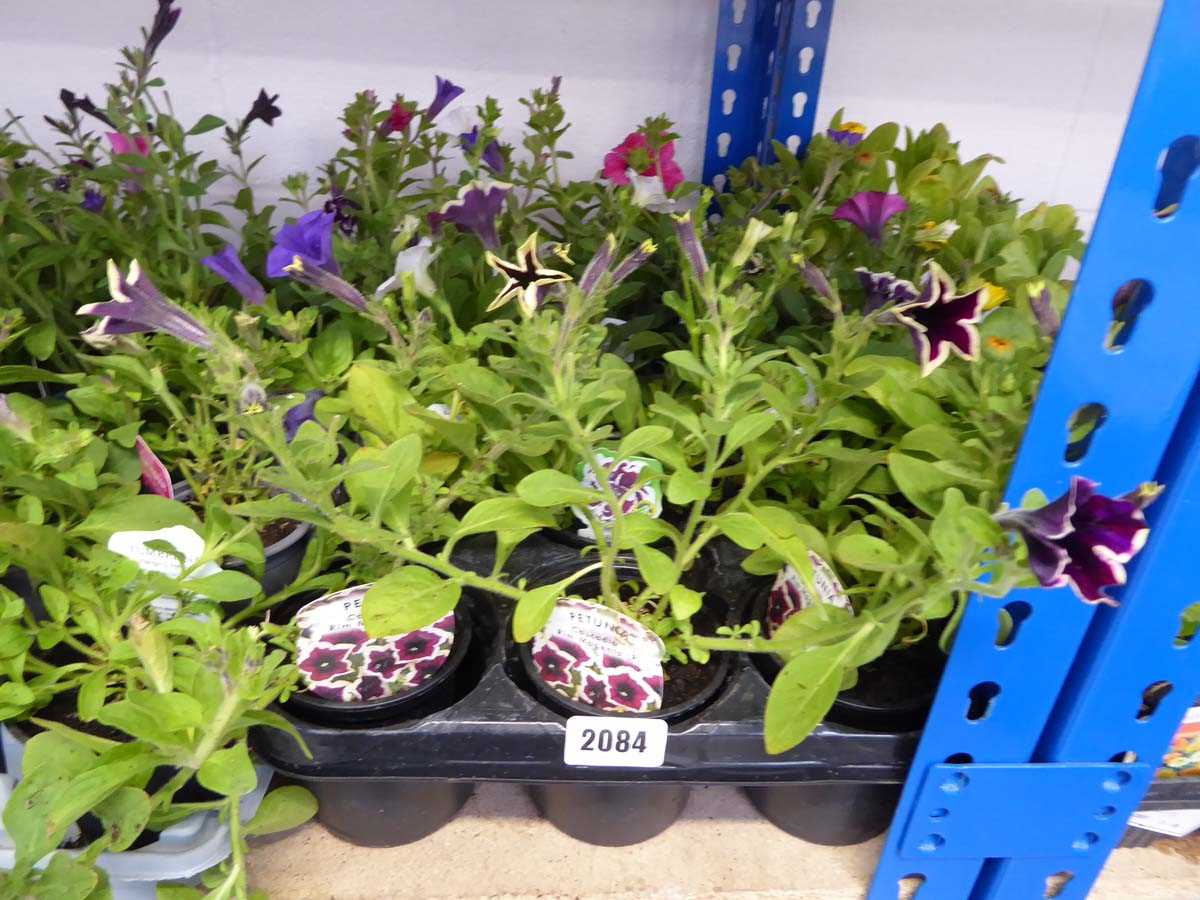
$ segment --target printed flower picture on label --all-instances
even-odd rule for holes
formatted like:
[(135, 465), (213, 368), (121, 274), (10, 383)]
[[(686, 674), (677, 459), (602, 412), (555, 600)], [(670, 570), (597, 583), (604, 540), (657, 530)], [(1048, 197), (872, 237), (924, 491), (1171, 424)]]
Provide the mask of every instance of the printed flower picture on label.
[(842, 608), (853, 612), (853, 608), (836, 574), (824, 559), (810, 550), (808, 554), (813, 570), (813, 586), (816, 590), (815, 596), (793, 567), (788, 565), (779, 571), (770, 592), (764, 625), (769, 637), (792, 615), (819, 602)]
[[(599, 463), (609, 469), (609, 484), (625, 515), (640, 511), (656, 518), (661, 514), (663, 469), (659, 461), (645, 457), (631, 457), (614, 462), (615, 457), (599, 451), (596, 455)], [(604, 526), (610, 525), (615, 517), (612, 507), (605, 499), (589, 504), (588, 509), (592, 517)], [(580, 482), (586, 488), (601, 489), (601, 482), (589, 464), (583, 464), (578, 471)], [(590, 525), (588, 518), (582, 509), (574, 508), (575, 516), (586, 525)]]
[(302, 607), (295, 618), (299, 630), (296, 659), (306, 691), (324, 699), (346, 703), (366, 702), (384, 699), (416, 688), (429, 679), (446, 662), (454, 643), (456, 620), (453, 611), (433, 624), (406, 634), (371, 639), (364, 628), (361, 610), (362, 599), (371, 585), (361, 585), (319, 598)]
[(599, 712), (654, 712), (661, 708), (663, 691), (662, 642), (659, 637), (631, 617), (596, 602), (576, 599), (563, 599), (558, 602), (546, 626), (532, 639), (531, 651), (534, 668), (544, 683), (568, 699), (594, 707)]

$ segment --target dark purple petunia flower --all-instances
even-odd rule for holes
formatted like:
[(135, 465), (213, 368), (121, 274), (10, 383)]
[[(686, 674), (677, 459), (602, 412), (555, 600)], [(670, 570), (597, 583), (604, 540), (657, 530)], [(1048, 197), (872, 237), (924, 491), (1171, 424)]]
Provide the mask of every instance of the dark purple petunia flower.
[(864, 233), (872, 243), (879, 244), (882, 240), (884, 227), (891, 217), (907, 209), (908, 205), (903, 196), (877, 191), (863, 191), (855, 195), (840, 205), (831, 218), (848, 221)]
[(98, 214), (104, 209), (106, 203), (106, 199), (104, 195), (98, 191), (89, 188), (85, 190), (83, 198), (79, 206), (86, 211)]
[(88, 304), (79, 308), (76, 314), (102, 317), (97, 324), (82, 333), (85, 338), (93, 341), (117, 335), (144, 332), (157, 332), (170, 334), (179, 339), (205, 349), (213, 348), (213, 336), (201, 323), (165, 297), (142, 271), (136, 259), (131, 262), (128, 276), (123, 276), (114, 262), (109, 260), (107, 269), (109, 288), (112, 299), (106, 302)]
[(287, 268), (298, 255), (307, 265), (323, 269), (335, 275), (341, 272), (333, 253), (333, 228), (336, 214), (322, 210), (315, 210), (304, 215), (294, 223), (284, 225), (277, 232), (275, 245), (269, 253), (267, 259), (267, 277), (282, 278), (288, 275)]
[(672, 215), (672, 222), (678, 239), (693, 272), (697, 279), (702, 280), (708, 269), (708, 265), (704, 251), (695, 229), (690, 211), (679, 215)]
[(837, 128), (829, 128), (826, 133), (833, 142), (849, 147), (857, 146), (865, 137), (866, 129), (864, 125), (855, 121), (844, 122)]
[(921, 369), (921, 375), (926, 376), (948, 359), (951, 352), (968, 361), (977, 358), (980, 348), (980, 337), (976, 325), (981, 320), (986, 291), (983, 287), (964, 295), (955, 296), (955, 283), (938, 264), (931, 261), (921, 280), (920, 294), (917, 300), (894, 307), (891, 312), (895, 319), (909, 329)]
[(286, 411), (283, 418), (283, 426), (286, 440), (290, 443), (295, 437), (303, 423), (315, 419), (315, 403), (326, 394), (318, 388), (307, 392), (303, 400)]
[[(498, 175), (503, 169), (505, 164), (499, 143), (495, 140), (491, 140), (486, 146), (480, 155), (480, 161)], [(479, 139), (479, 126), (475, 125), (470, 131), (459, 134), (460, 146), (464, 153), (471, 153), (475, 148)]]
[(608, 708), (609, 704), (605, 681), (585, 674), (579, 697), (579, 701), (604, 710)]
[(381, 648), (368, 648), (368, 658), (365, 666), (366, 670), (386, 680), (391, 680), (402, 666), (393, 647), (383, 647)]
[(356, 690), (359, 700), (364, 701), (369, 701), (379, 699), (387, 695), (387, 691), (383, 678), (370, 675), (363, 675), (357, 686)]
[(617, 708), (635, 711), (642, 711), (649, 695), (645, 688), (631, 675), (627, 673), (618, 673), (607, 677), (607, 691), (610, 702)]
[(548, 684), (570, 684), (570, 678), (568, 671), (572, 666), (574, 662), (573, 658), (559, 652), (553, 647), (547, 644), (531, 656), (539, 677)]
[(889, 305), (908, 302), (918, 298), (918, 291), (911, 281), (899, 278), (890, 272), (872, 272), (864, 267), (857, 267), (855, 270), (866, 296), (863, 312), (868, 314)]
[(357, 311), (365, 311), (368, 307), (367, 301), (358, 289), (329, 270), (307, 263), (302, 255), (296, 254), (289, 265), (284, 268), (285, 273), (295, 281), (318, 289), (329, 294)]
[(1158, 487), (1146, 486), (1122, 497), (1112, 498), (1096, 493), (1097, 483), (1079, 476), (1073, 476), (1066, 494), (1039, 509), (1003, 511), (994, 517), (1000, 524), (1021, 534), (1028, 550), (1030, 567), (1042, 587), (1058, 587), (1069, 584), (1078, 596), (1087, 603), (1117, 604), (1103, 593), (1108, 586), (1124, 584), (1126, 579), (1124, 564), (1130, 561), (1145, 544), (1150, 531), (1141, 510), (1158, 495)]
[(443, 223), (449, 222), (458, 228), (475, 234), (489, 250), (499, 250), (500, 243), (496, 228), (496, 219), (502, 211), (507, 194), (511, 189), (511, 185), (500, 182), (471, 182), (460, 189), (457, 199), (446, 204), (438, 211), (427, 214), (428, 223), (435, 234), (439, 234)]
[(804, 607), (804, 601), (797, 584), (791, 579), (787, 577), (786, 571), (781, 571), (772, 587), (768, 600), (765, 623), (769, 634), (773, 633), (789, 618)]
[(331, 190), (331, 198), (324, 203), (324, 212), (334, 214), (334, 222), (346, 237), (353, 236), (358, 227), (358, 219), (353, 210), (361, 210), (361, 204), (344, 194), (335, 184)]
[(153, 58), (160, 44), (174, 28), (181, 14), (181, 9), (172, 8), (173, 0), (158, 0), (158, 8), (148, 33), (145, 48), (145, 54), (147, 58)]
[(433, 655), (438, 648), (439, 636), (434, 632), (423, 630), (417, 630), (392, 640), (393, 646), (398, 659), (402, 661), (409, 661), (427, 658)]
[(314, 647), (302, 658), (298, 662), (298, 667), (310, 681), (324, 681), (339, 675), (347, 674), (350, 670), (349, 655), (349, 648), (344, 645), (340, 646), (327, 646), (318, 644)]
[(242, 297), (249, 304), (255, 306), (261, 305), (265, 302), (266, 293), (261, 283), (250, 274), (241, 261), (235, 248), (227, 244), (222, 250), (201, 260), (202, 264), (210, 270), (227, 281)]
[(366, 642), (369, 638), (365, 630), (352, 628), (323, 634), (319, 637), (321, 642), (327, 644), (344, 644), (355, 645)]
[(92, 116), (111, 128), (115, 127), (110, 118), (93, 103), (87, 95), (77, 98), (72, 91), (62, 89), (59, 96), (60, 100), (67, 109), (73, 111), (79, 111)]
[(446, 655), (440, 655), (433, 658), (416, 661), (413, 667), (414, 673), (410, 685), (412, 687), (418, 686), (426, 681), (442, 668), (446, 660)]
[(575, 664), (586, 662), (591, 658), (587, 651), (578, 643), (567, 638), (556, 635), (550, 638), (550, 643), (554, 644), (559, 650), (573, 658)]
[(64, 193), (70, 189), (70, 178), (65, 175), (60, 175), (51, 180), (52, 189), (57, 192)]
[(424, 114), (425, 120), (432, 122), (445, 107), (464, 92), (463, 88), (440, 76), (435, 76), (436, 80), (435, 97)]
[(276, 104), (280, 94), (267, 95), (265, 88), (260, 90), (249, 111), (242, 121), (241, 130), (244, 131), (253, 121), (261, 121), (268, 126), (273, 126), (273, 121), (281, 115), (281, 110)]

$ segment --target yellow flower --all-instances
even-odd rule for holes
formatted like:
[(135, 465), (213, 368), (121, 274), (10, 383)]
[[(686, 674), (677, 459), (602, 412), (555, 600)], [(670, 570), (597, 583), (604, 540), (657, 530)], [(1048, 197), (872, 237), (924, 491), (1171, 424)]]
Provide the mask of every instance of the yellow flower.
[(958, 223), (953, 220), (946, 220), (939, 223), (928, 219), (919, 226), (914, 236), (917, 246), (926, 251), (936, 251), (942, 248), (959, 227)]
[(985, 298), (983, 307), (985, 311), (993, 309), (1005, 303), (1009, 298), (1008, 291), (1003, 287), (990, 282), (984, 281), (983, 286), (984, 294)]

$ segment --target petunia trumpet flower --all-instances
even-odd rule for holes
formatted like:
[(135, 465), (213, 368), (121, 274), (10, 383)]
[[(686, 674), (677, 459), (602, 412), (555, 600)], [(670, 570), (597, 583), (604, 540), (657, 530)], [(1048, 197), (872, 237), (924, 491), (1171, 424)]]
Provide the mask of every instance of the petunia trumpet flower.
[(489, 251), (485, 256), (488, 265), (506, 278), (496, 298), (488, 307), (488, 312), (500, 308), (510, 300), (516, 299), (523, 314), (531, 317), (538, 307), (540, 288), (572, 280), (570, 276), (564, 272), (543, 267), (538, 257), (538, 233), (534, 230), (518, 249), (515, 262), (504, 261)]
[(211, 349), (214, 343), (212, 335), (201, 323), (165, 297), (142, 270), (136, 260), (131, 262), (128, 276), (123, 276), (113, 260), (108, 260), (107, 269), (111, 301), (83, 305), (76, 314), (102, 317), (98, 323), (83, 333), (85, 339), (105, 338), (118, 335), (142, 332), (159, 332), (173, 335), (179, 339), (205, 349)]
[(359, 312), (365, 312), (368, 308), (367, 301), (355, 287), (340, 277), (325, 269), (306, 262), (304, 257), (298, 254), (293, 257), (292, 263), (284, 267), (284, 272), (295, 281), (322, 290)]
[(432, 122), (445, 107), (464, 92), (463, 88), (440, 76), (435, 76), (436, 82), (434, 99), (424, 114), (425, 120)]
[(684, 179), (682, 168), (674, 161), (675, 141), (668, 141), (656, 149), (652, 147), (646, 135), (640, 132), (631, 132), (622, 142), (604, 156), (603, 177), (615, 184), (628, 185), (632, 183), (631, 173), (642, 176), (654, 176), (661, 181), (663, 191), (669, 195)]
[(1066, 494), (1038, 509), (1005, 510), (995, 516), (998, 523), (1019, 533), (1026, 544), (1031, 570), (1042, 586), (1051, 588), (1069, 585), (1085, 603), (1116, 605), (1116, 601), (1105, 594), (1105, 588), (1126, 583), (1125, 566), (1143, 547), (1150, 533), (1142, 511), (1161, 491), (1160, 486), (1147, 484), (1122, 497), (1112, 498), (1096, 493), (1097, 483), (1079, 476), (1073, 476)]
[(261, 283), (250, 274), (241, 261), (234, 247), (227, 244), (222, 250), (201, 260), (202, 264), (229, 283), (242, 297), (247, 303), (253, 306), (263, 305), (266, 293)]
[(931, 261), (920, 282), (920, 294), (916, 300), (895, 305), (890, 312), (894, 319), (909, 329), (923, 377), (927, 376), (948, 359), (951, 352), (966, 360), (977, 359), (980, 349), (980, 337), (977, 325), (983, 316), (984, 289), (980, 288), (963, 295), (955, 295), (955, 283), (939, 265)]
[(488, 250), (495, 251), (500, 245), (496, 227), (496, 219), (503, 210), (505, 199), (512, 186), (502, 182), (484, 182), (476, 181), (463, 185), (456, 199), (446, 204), (439, 210), (428, 214), (427, 219), (435, 234), (439, 234), (443, 223), (449, 222), (458, 228), (475, 234)]
[(291, 442), (295, 437), (303, 423), (315, 419), (315, 406), (318, 400), (325, 396), (325, 392), (318, 389), (307, 391), (303, 400), (288, 409), (285, 413), (283, 419), (283, 425), (286, 441)]
[(862, 191), (842, 203), (833, 214), (832, 218), (848, 221), (864, 233), (871, 242), (878, 245), (882, 242), (884, 227), (892, 217), (908, 208), (907, 202), (902, 196), (878, 191)]
[(436, 287), (428, 269), (440, 251), (433, 250), (431, 239), (423, 237), (415, 244), (397, 253), (395, 263), (394, 274), (379, 285), (375, 291), (376, 299), (401, 289), (404, 275), (411, 275), (416, 292), (425, 297), (433, 297)]
[(151, 493), (170, 499), (174, 499), (174, 491), (171, 477), (168, 470), (142, 437), (138, 436), (135, 440), (135, 448), (139, 459), (141, 470), (141, 480), (145, 489)]
[(322, 269), (334, 275), (340, 274), (340, 269), (333, 253), (333, 230), (336, 213), (323, 210), (315, 210), (306, 214), (295, 222), (281, 227), (276, 236), (276, 243), (269, 253), (267, 259), (267, 276), (273, 278), (284, 278), (289, 274), (287, 270), (295, 257), (300, 257), (307, 266)]

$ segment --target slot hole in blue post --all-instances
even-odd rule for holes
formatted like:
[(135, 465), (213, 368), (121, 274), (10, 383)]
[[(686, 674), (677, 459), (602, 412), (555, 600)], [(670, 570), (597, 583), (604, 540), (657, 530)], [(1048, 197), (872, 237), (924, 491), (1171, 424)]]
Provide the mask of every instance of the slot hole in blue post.
[(1107, 409), (1103, 404), (1093, 402), (1081, 405), (1069, 418), (1067, 424), (1067, 443), (1064, 453), (1064, 461), (1070, 464), (1079, 463), (1087, 454), (1096, 433), (1107, 419)]
[(1139, 318), (1149, 305), (1153, 297), (1153, 288), (1148, 281), (1138, 278), (1124, 282), (1115, 292), (1112, 302), (1113, 317), (1107, 332), (1104, 345), (1106, 350), (1113, 353), (1120, 353), (1132, 337)]
[(1023, 624), (1033, 612), (1030, 604), (1024, 601), (1012, 601), (1001, 608), (998, 613), (999, 625), (995, 645), (999, 648), (1010, 647), (1017, 638)]
[(1074, 878), (1074, 873), (1068, 870), (1063, 870), (1046, 877), (1043, 898), (1056, 898), (1060, 896), (1068, 883)]
[(1137, 715), (1137, 722), (1147, 722), (1153, 716), (1160, 704), (1173, 690), (1173, 683), (1161, 680), (1150, 683), (1143, 692), (1142, 698)]
[(1200, 138), (1193, 135), (1186, 135), (1173, 140), (1162, 155), (1159, 165), (1160, 183), (1154, 202), (1153, 212), (1156, 217), (1164, 221), (1170, 220), (1178, 211), (1182, 204), (1188, 183), (1195, 173), (1200, 162)]
[(975, 685), (969, 692), (970, 703), (966, 715), (968, 721), (979, 721), (987, 717), (992, 710), (996, 698), (1001, 692), (1000, 686), (996, 682), (987, 681)]
[(1193, 603), (1184, 609), (1180, 616), (1180, 627), (1173, 642), (1176, 649), (1182, 649), (1188, 647), (1192, 642), (1197, 632), (1200, 628), (1200, 603)]
[(926, 880), (925, 875), (918, 873), (913, 873), (902, 877), (898, 880), (897, 887), (897, 900), (916, 900), (920, 891)]

